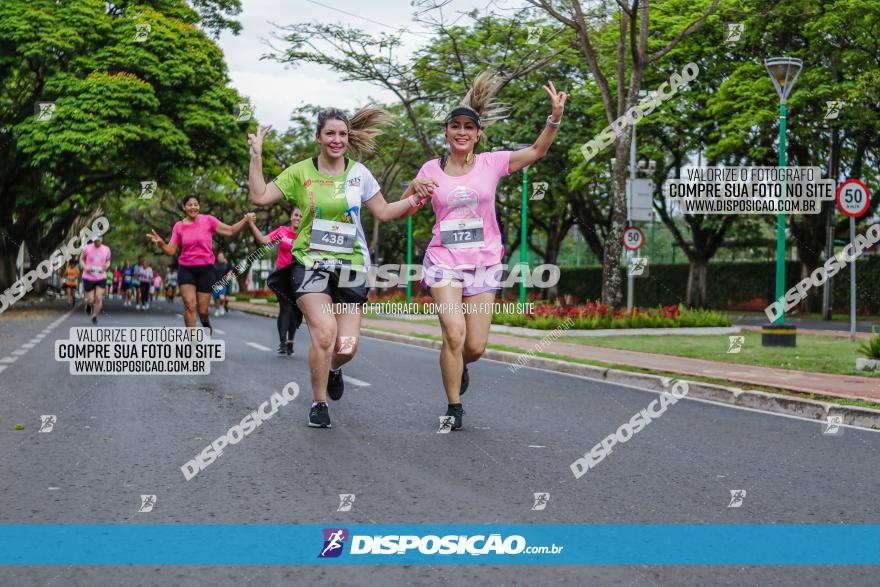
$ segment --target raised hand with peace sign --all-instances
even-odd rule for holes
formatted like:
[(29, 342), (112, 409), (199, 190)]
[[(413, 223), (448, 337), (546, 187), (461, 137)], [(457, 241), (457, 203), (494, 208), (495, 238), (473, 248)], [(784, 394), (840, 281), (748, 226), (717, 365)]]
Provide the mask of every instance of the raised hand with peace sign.
[(250, 152), (251, 156), (261, 156), (262, 152), (262, 147), (265, 137), (271, 129), (271, 124), (263, 127), (258, 127), (257, 132), (248, 134), (248, 143), (250, 147)]

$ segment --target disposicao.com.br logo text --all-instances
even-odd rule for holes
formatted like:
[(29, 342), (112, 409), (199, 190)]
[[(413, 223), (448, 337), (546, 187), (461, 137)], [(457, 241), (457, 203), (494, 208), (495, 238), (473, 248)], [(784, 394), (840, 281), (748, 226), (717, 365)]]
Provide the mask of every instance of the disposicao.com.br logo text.
[(435, 555), (467, 555), (478, 556), (483, 555), (560, 554), (564, 547), (553, 544), (549, 546), (529, 546), (523, 536), (514, 534), (503, 538), (500, 534), (480, 535), (423, 535), (356, 535), (346, 536), (343, 529), (324, 529), (324, 548), (320, 556), (322, 558), (339, 556), (347, 537), (350, 544), (349, 555), (403, 555), (408, 554)]

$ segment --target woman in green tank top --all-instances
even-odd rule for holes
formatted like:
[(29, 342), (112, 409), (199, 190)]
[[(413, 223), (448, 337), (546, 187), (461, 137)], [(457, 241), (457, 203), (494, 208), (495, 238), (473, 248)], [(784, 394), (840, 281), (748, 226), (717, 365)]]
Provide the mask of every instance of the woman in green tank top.
[(315, 138), (320, 150), (318, 156), (301, 161), (287, 168), (274, 180), (267, 184), (263, 175), (261, 154), (263, 140), (271, 127), (262, 128), (248, 138), (250, 149), (249, 188), (251, 203), (266, 207), (286, 198), (301, 209), (303, 214), (299, 232), (292, 248), (292, 298), (305, 316), (311, 339), (309, 358), (314, 401), (309, 412), (309, 427), (331, 427), (326, 396), (334, 400), (341, 398), (344, 389), (341, 366), (353, 358), (358, 348), (362, 305), (366, 300), (365, 279), (351, 285), (352, 272), (362, 276), (370, 264), (370, 256), (361, 221), (362, 206), (366, 206), (378, 221), (388, 221), (410, 215), (430, 198), (434, 183), (431, 179), (413, 181), (399, 201), (387, 203), (373, 174), (361, 162), (345, 157), (349, 150), (355, 159), (374, 150), (374, 138), (382, 132), (376, 127), (389, 121), (390, 115), (382, 109), (367, 107), (348, 118), (341, 110), (331, 109), (319, 113)]

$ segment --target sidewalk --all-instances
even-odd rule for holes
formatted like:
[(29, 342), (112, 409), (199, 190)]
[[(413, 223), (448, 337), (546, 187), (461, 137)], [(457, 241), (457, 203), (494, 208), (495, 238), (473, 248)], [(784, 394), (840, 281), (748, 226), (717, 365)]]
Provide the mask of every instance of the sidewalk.
[[(854, 376), (844, 376), (765, 367), (733, 364), (633, 351), (588, 346), (555, 341), (544, 351), (557, 355), (621, 366), (639, 368), (684, 375), (697, 376), (778, 389), (851, 399), (861, 399), (880, 402), (880, 379)], [(417, 324), (410, 322), (364, 318), (362, 328), (388, 331), (406, 335), (417, 334), (441, 337), (440, 325)], [(535, 350), (539, 339), (528, 339), (492, 331), (488, 343), (515, 348), (525, 352)], [(235, 309), (273, 316), (277, 315), (277, 304), (260, 305), (238, 302), (229, 304)]]

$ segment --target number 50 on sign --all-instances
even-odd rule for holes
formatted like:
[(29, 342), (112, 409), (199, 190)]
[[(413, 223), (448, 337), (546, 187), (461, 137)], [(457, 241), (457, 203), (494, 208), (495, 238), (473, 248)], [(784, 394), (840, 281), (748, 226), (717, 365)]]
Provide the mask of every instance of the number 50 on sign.
[(645, 240), (643, 232), (639, 228), (632, 226), (626, 228), (623, 234), (622, 241), (623, 246), (629, 250), (634, 251), (641, 248)]
[(868, 210), (870, 203), (870, 197), (868, 189), (865, 184), (856, 179), (848, 179), (840, 185), (837, 191), (837, 203), (840, 210), (846, 215), (852, 217), (858, 217), (864, 214)]

